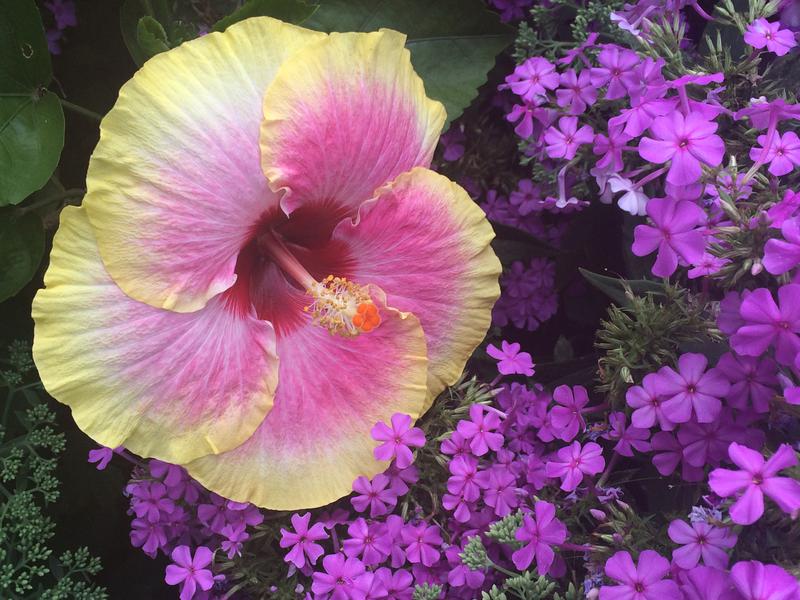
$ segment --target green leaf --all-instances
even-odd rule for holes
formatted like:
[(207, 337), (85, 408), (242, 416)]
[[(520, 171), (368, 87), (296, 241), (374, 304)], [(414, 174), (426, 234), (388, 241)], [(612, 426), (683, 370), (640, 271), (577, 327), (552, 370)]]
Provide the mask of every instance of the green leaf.
[(0, 205), (17, 204), (46, 183), (58, 164), (64, 141), (64, 120), (63, 109), (57, 96), (50, 92), (45, 92), (42, 97), (13, 98), (9, 97), (0, 97)]
[(52, 70), (41, 18), (33, 0), (1, 0), (0, 5), (0, 206), (18, 203), (45, 184), (57, 165), (64, 142), (64, 121), (62, 108), (57, 97), (45, 89), (52, 77)]
[(0, 302), (14, 295), (28, 283), (36, 273), (44, 254), (45, 240), (44, 231), (40, 217), (34, 213), (27, 213), (20, 216), (14, 209), (0, 209), (0, 255), (3, 259), (0, 263)]
[[(122, 6), (120, 13), (120, 25), (123, 39), (135, 63), (140, 66), (154, 54), (147, 51), (139, 43), (139, 26), (143, 17), (150, 17), (161, 25), (161, 29), (166, 32), (170, 29), (168, 25), (172, 22), (172, 15), (166, 0), (126, 0)], [(164, 37), (169, 41), (169, 36)]]
[(579, 267), (579, 272), (587, 281), (614, 301), (618, 305), (623, 306), (628, 304), (628, 299), (625, 292), (629, 289), (636, 294), (641, 295), (649, 293), (664, 295), (664, 288), (662, 284), (658, 282), (649, 280), (628, 280), (601, 275)]
[(346, 0), (324, 0), (315, 14), (303, 24), (307, 27), (323, 31), (371, 31), (386, 27), (405, 33), (413, 65), (424, 81), (427, 95), (443, 103), (447, 111), (447, 123), (458, 117), (477, 95), (478, 88), (485, 82), (488, 71), (495, 65), (495, 58), (513, 39), (512, 30), (500, 22), (496, 14), (488, 11), (481, 0)]
[(231, 14), (219, 20), (213, 27), (214, 31), (223, 31), (233, 24), (248, 18), (258, 16), (269, 16), (293, 24), (301, 24), (314, 14), (319, 6), (315, 4), (308, 4), (300, 0), (248, 0), (245, 4)]
[(137, 42), (139, 47), (150, 57), (167, 50), (170, 48), (166, 32), (161, 24), (152, 17), (147, 15), (140, 18), (137, 27)]

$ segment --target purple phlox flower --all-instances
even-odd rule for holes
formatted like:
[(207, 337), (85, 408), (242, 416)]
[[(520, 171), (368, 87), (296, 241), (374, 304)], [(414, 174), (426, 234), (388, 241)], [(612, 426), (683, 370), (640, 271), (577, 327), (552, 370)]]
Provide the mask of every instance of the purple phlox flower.
[(312, 591), (318, 595), (331, 594), (323, 597), (333, 600), (364, 600), (367, 591), (363, 589), (362, 578), (365, 574), (365, 568), (362, 562), (355, 558), (347, 558), (340, 553), (324, 556), (323, 563), (324, 573), (314, 571), (313, 576)]
[(633, 253), (638, 256), (645, 256), (657, 250), (657, 257), (652, 269), (653, 274), (663, 277), (668, 277), (677, 269), (679, 257), (689, 264), (699, 261), (703, 254), (705, 245), (702, 232), (699, 228), (705, 221), (706, 215), (696, 204), (686, 201), (675, 201), (665, 198), (653, 198), (647, 202), (646, 211), (654, 225), (637, 225), (634, 231)]
[(535, 454), (530, 454), (527, 459), (525, 474), (525, 481), (537, 491), (543, 489), (547, 483), (548, 477), (546, 473), (546, 462), (539, 456)]
[[(593, 154), (603, 156), (596, 162), (596, 167), (600, 169), (611, 168), (606, 175), (608, 180), (612, 174), (621, 171), (624, 167), (622, 153), (625, 146), (632, 138), (619, 127), (610, 127), (608, 131), (608, 136), (601, 134), (596, 134), (593, 143)], [(598, 181), (601, 191), (605, 186)]]
[(531, 6), (533, 0), (490, 0), (491, 5), (495, 7), (500, 13), (501, 21), (506, 22), (522, 19), (525, 15), (525, 9)]
[(364, 512), (369, 506), (371, 519), (386, 514), (396, 505), (397, 499), (397, 494), (389, 487), (390, 479), (383, 474), (378, 474), (371, 481), (364, 476), (359, 476), (353, 483), (353, 491), (359, 494), (351, 498), (351, 503), (355, 510), (359, 512)]
[(766, 463), (761, 453), (732, 441), (728, 449), (729, 458), (741, 469), (736, 471), (722, 468), (716, 469), (709, 474), (709, 485), (714, 492), (720, 496), (726, 498), (742, 493), (729, 510), (731, 518), (735, 523), (746, 525), (752, 524), (760, 518), (764, 511), (764, 494), (769, 497), (786, 513), (791, 513), (800, 509), (800, 482), (790, 478), (777, 476), (778, 471), (798, 465), (798, 461), (795, 451), (787, 444), (782, 444)]
[(491, 468), (480, 472), (476, 475), (476, 480), (480, 487), (484, 489), (483, 495), (485, 504), (493, 508), (496, 516), (503, 517), (509, 515), (519, 504), (516, 492), (516, 477), (507, 467), (496, 465)]
[(594, 133), (590, 125), (584, 125), (578, 128), (578, 117), (566, 116), (560, 118), (558, 122), (558, 128), (554, 127), (549, 127), (544, 134), (544, 140), (547, 145), (546, 148), (547, 155), (552, 158), (563, 158), (570, 161), (575, 156), (580, 145), (591, 143), (594, 138)]
[(637, 71), (639, 80), (637, 88), (629, 90), (632, 105), (639, 105), (644, 98), (651, 99), (661, 98), (667, 93), (668, 87), (662, 72), (665, 62), (662, 58), (654, 59), (650, 57), (646, 57), (638, 66)]
[(452, 494), (459, 495), (469, 502), (475, 502), (480, 496), (480, 487), (476, 481), (476, 477), (478, 470), (478, 463), (476, 459), (469, 456), (460, 456), (453, 459), (449, 464), (449, 468), (451, 475), (447, 482), (447, 489)]
[(624, 133), (632, 138), (640, 136), (653, 122), (658, 117), (662, 117), (675, 111), (677, 102), (675, 98), (664, 99), (659, 96), (655, 97), (644, 95), (633, 101), (631, 107), (621, 111), (619, 115), (609, 119), (609, 128), (613, 127), (623, 129)]
[(596, 41), (600, 34), (596, 32), (591, 32), (584, 41), (576, 47), (566, 50), (563, 57), (555, 61), (559, 64), (564, 65), (569, 65), (573, 63), (576, 58), (580, 58), (585, 64), (589, 64), (585, 54), (586, 50), (595, 46)]
[(392, 570), (385, 567), (381, 567), (375, 571), (376, 578), (380, 580), (387, 594), (388, 600), (412, 600), (413, 592), (413, 576), (407, 570), (403, 569)]
[(781, 228), (785, 221), (797, 215), (798, 209), (800, 209), (800, 194), (787, 189), (782, 199), (766, 211), (768, 217), (770, 222), (770, 227), (775, 228)]
[(589, 402), (587, 390), (582, 386), (574, 386), (560, 385), (553, 391), (553, 399), (559, 405), (553, 407), (550, 411), (550, 425), (561, 440), (569, 442), (573, 440), (586, 425), (581, 413)]
[(514, 130), (517, 135), (524, 139), (528, 139), (532, 137), (535, 129), (534, 118), (534, 114), (536, 107), (529, 102), (524, 104), (518, 104), (514, 105), (505, 118), (509, 123), (516, 123)]
[(183, 500), (189, 504), (193, 504), (198, 502), (202, 488), (191, 478), (183, 467), (153, 459), (149, 462), (148, 467), (150, 472), (153, 477), (162, 481), (167, 488), (168, 495), (174, 500)]
[(555, 67), (551, 62), (542, 57), (531, 57), (516, 67), (513, 73), (506, 77), (506, 84), (500, 88), (510, 88), (512, 92), (528, 102), (532, 102), (538, 97), (545, 96), (548, 90), (552, 90), (558, 87), (560, 79)]
[(649, 429), (639, 428), (627, 425), (627, 418), (624, 412), (614, 412), (609, 415), (610, 430), (603, 437), (610, 440), (618, 440), (613, 450), (623, 456), (632, 457), (634, 449), (640, 452), (647, 452), (651, 449), (649, 444), (650, 433)]
[(391, 551), (392, 540), (386, 534), (386, 528), (384, 524), (375, 522), (369, 524), (362, 518), (358, 518), (350, 524), (347, 530), (350, 537), (343, 542), (343, 549), (346, 556), (360, 558), (366, 566), (378, 565), (390, 555)]
[(597, 91), (591, 80), (589, 70), (585, 69), (577, 74), (574, 69), (570, 69), (561, 74), (560, 79), (560, 88), (556, 90), (557, 105), (561, 107), (569, 107), (568, 114), (573, 115), (578, 115), (586, 111), (587, 106), (593, 105), (597, 99)]
[(76, 10), (74, 0), (52, 0), (44, 3), (44, 6), (54, 15), (57, 30), (63, 30), (69, 27), (75, 27), (77, 24)]
[(734, 353), (727, 353), (719, 359), (717, 367), (728, 379), (731, 384), (730, 390), (727, 396), (727, 401), (730, 406), (739, 410), (746, 410), (751, 407), (757, 413), (768, 413), (770, 400), (777, 395), (777, 366), (771, 358), (765, 356), (760, 358), (754, 357), (739, 356)]
[(667, 176), (667, 181), (677, 185), (684, 185), (696, 182), (702, 174), (702, 163), (715, 168), (721, 164), (725, 149), (724, 141), (714, 133), (717, 129), (717, 123), (707, 120), (697, 112), (691, 112), (685, 116), (679, 111), (673, 111), (671, 114), (655, 118), (650, 126), (650, 130), (655, 139), (647, 137), (641, 139), (638, 147), (640, 155), (644, 160), (659, 164), (672, 161)]
[(750, 292), (742, 301), (739, 310), (740, 315), (744, 323), (730, 339), (731, 346), (739, 355), (762, 356), (772, 344), (775, 348), (776, 359), (782, 364), (790, 365), (800, 350), (800, 339), (797, 334), (800, 330), (800, 284), (787, 284), (778, 289), (778, 301), (777, 305), (769, 289), (759, 288)]
[(691, 421), (682, 425), (677, 434), (677, 438), (683, 449), (683, 460), (694, 467), (717, 466), (725, 456), (730, 442), (736, 440), (743, 441), (747, 434), (747, 430), (734, 421), (729, 409), (724, 409), (713, 422), (701, 424)]
[(684, 88), (689, 85), (693, 85), (706, 86), (712, 83), (722, 84), (724, 80), (724, 74), (720, 72), (710, 74), (706, 73), (686, 74), (669, 82), (669, 88), (678, 89)]
[(445, 551), (445, 556), (448, 562), (449, 568), (447, 576), (447, 581), (450, 586), (458, 588), (466, 586), (472, 590), (476, 590), (482, 587), (486, 577), (485, 570), (478, 569), (474, 570), (464, 565), (459, 555), (462, 551), (468, 540), (464, 539), (461, 547), (457, 546), (450, 546)]
[(393, 569), (403, 566), (406, 562), (406, 555), (402, 545), (397, 541), (401, 539), (401, 532), (405, 525), (403, 518), (398, 515), (390, 515), (385, 518), (386, 531), (385, 535), (389, 537), (393, 542), (391, 546), (390, 565)]
[(384, 473), (390, 480), (390, 489), (399, 497), (405, 495), (410, 489), (409, 485), (412, 485), (419, 480), (419, 472), (413, 464), (403, 469), (398, 468), (394, 463)]
[(769, 22), (763, 18), (759, 18), (749, 24), (744, 34), (744, 42), (755, 48), (760, 49), (766, 47), (768, 51), (775, 53), (778, 57), (786, 54), (797, 45), (794, 33), (788, 29), (781, 29), (781, 22)]
[(705, 251), (699, 261), (693, 263), (693, 268), (689, 269), (688, 274), (689, 279), (693, 279), (714, 274), (720, 271), (726, 264), (730, 263), (729, 259), (717, 257)]
[(229, 524), (236, 525), (243, 523), (247, 526), (255, 526), (260, 524), (264, 521), (264, 516), (256, 506), (247, 502), (242, 503), (228, 500), (225, 505), (226, 507), (226, 517)]
[(220, 533), (223, 527), (228, 524), (228, 512), (225, 499), (212, 492), (209, 497), (211, 503), (198, 504), (197, 511), (198, 520), (212, 531), (216, 533)]
[(642, 191), (641, 187), (629, 179), (616, 175), (612, 175), (608, 180), (608, 184), (613, 193), (624, 192), (622, 196), (617, 201), (619, 208), (633, 215), (644, 216), (646, 213), (646, 207), (649, 200), (648, 196)]
[(236, 525), (226, 525), (222, 530), (220, 534), (226, 538), (221, 542), (221, 549), (226, 553), (228, 558), (232, 560), (236, 556), (241, 554), (241, 550), (243, 543), (249, 539), (249, 535), (246, 531), (246, 523), (240, 523)]
[(731, 570), (731, 577), (737, 590), (744, 600), (796, 600), (800, 594), (800, 587), (796, 579), (779, 566), (769, 564), (765, 565), (756, 561), (743, 561), (735, 564)]
[(408, 414), (396, 413), (391, 416), (391, 427), (383, 423), (379, 422), (372, 428), (371, 433), (372, 438), (383, 443), (374, 449), (374, 455), (376, 459), (386, 461), (394, 459), (397, 465), (401, 469), (409, 467), (414, 459), (412, 452), (410, 447), (423, 447), (425, 443), (425, 434), (420, 428), (412, 427), (412, 419)]
[(795, 268), (800, 262), (800, 222), (797, 217), (784, 220), (780, 228), (783, 239), (770, 239), (765, 243), (763, 263), (765, 269), (771, 274), (778, 275), (785, 273)]
[(686, 423), (694, 413), (699, 423), (710, 423), (718, 417), (722, 406), (721, 398), (725, 397), (730, 388), (729, 382), (720, 371), (714, 368), (706, 370), (708, 362), (704, 355), (697, 353), (685, 353), (678, 359), (677, 372), (670, 367), (663, 367), (658, 371), (657, 388), (658, 393), (666, 398), (661, 407), (667, 417), (674, 423)]
[[(645, 19), (650, 13), (663, 8), (662, 3), (657, 0), (640, 0), (639, 2), (633, 3), (625, 3), (623, 9), (610, 13), (610, 19), (612, 23), (616, 23), (619, 28), (638, 38), (645, 32), (649, 31), (649, 22)], [(644, 32), (641, 27), (644, 23)]]
[(458, 431), (456, 430), (451, 433), (450, 437), (442, 441), (440, 448), (442, 453), (455, 457), (472, 455), (469, 445), (469, 440)]
[(457, 426), (457, 431), (470, 441), (470, 449), (475, 456), (481, 456), (487, 453), (490, 449), (496, 451), (502, 447), (504, 440), (503, 435), (497, 432), (501, 425), (500, 418), (496, 413), (479, 404), (473, 404), (469, 410), (470, 420), (460, 420)]
[(574, 441), (571, 445), (558, 450), (555, 458), (551, 457), (546, 464), (545, 470), (548, 477), (557, 477), (561, 479), (561, 489), (569, 492), (574, 491), (583, 480), (585, 475), (594, 475), (600, 473), (605, 468), (605, 461), (602, 455), (602, 448), (594, 442), (590, 442), (582, 446), (578, 441)]
[(542, 202), (541, 189), (529, 179), (523, 179), (518, 182), (517, 189), (510, 194), (509, 199), (510, 204), (516, 207), (520, 215), (525, 216), (533, 212), (542, 210), (541, 204)]
[(742, 600), (741, 596), (737, 593), (730, 575), (725, 571), (705, 566), (699, 566), (687, 571), (680, 571), (678, 575), (680, 582), (680, 588), (685, 600)]
[(447, 132), (440, 137), (440, 142), (444, 150), (442, 156), (443, 160), (450, 162), (459, 160), (464, 154), (465, 149), (464, 146), (466, 139), (462, 126), (451, 126)]
[(538, 573), (543, 576), (547, 574), (553, 563), (555, 554), (551, 546), (563, 544), (567, 537), (567, 528), (556, 516), (556, 509), (553, 504), (543, 501), (538, 501), (534, 504), (533, 512), (524, 515), (521, 527), (516, 531), (515, 538), (525, 545), (513, 553), (512, 560), (517, 568), (522, 571), (528, 568), (535, 558)]
[(687, 482), (696, 482), (704, 480), (704, 469), (690, 465), (687, 461), (683, 460), (683, 448), (676, 438), (672, 433), (662, 431), (654, 434), (651, 440), (651, 445), (653, 452), (652, 462), (660, 474), (664, 476), (669, 476), (674, 472), (678, 465), (682, 463), (681, 478)]
[(503, 339), (500, 350), (492, 344), (488, 344), (487, 352), (491, 357), (499, 361), (497, 367), (500, 374), (507, 375), (516, 374), (528, 376), (533, 376), (535, 371), (531, 355), (526, 352), (520, 352), (520, 343), (509, 343)]
[(134, 512), (138, 518), (145, 518), (154, 524), (160, 520), (162, 513), (169, 513), (173, 511), (175, 507), (173, 500), (168, 497), (166, 488), (163, 483), (157, 481), (139, 482), (134, 491), (131, 505)]
[(768, 101), (763, 97), (750, 100), (750, 106), (740, 110), (735, 113), (735, 119), (741, 119), (747, 117), (751, 119), (753, 127), (759, 129), (769, 128), (770, 124), (774, 126), (782, 120), (790, 119), (794, 120), (800, 118), (800, 104), (789, 104), (783, 98), (778, 98)]
[(468, 523), (472, 517), (472, 511), (474, 508), (474, 502), (467, 501), (462, 494), (455, 495), (446, 493), (442, 495), (442, 506), (447, 510), (452, 512), (455, 520), (460, 523)]
[(657, 600), (676, 599), (680, 598), (680, 592), (676, 583), (669, 579), (663, 579), (669, 574), (670, 564), (668, 560), (652, 550), (644, 550), (639, 556), (638, 564), (634, 563), (629, 553), (624, 551), (617, 552), (606, 561), (604, 569), (607, 577), (614, 580), (620, 584), (615, 586), (604, 586), (600, 588), (599, 600)]
[(212, 571), (207, 568), (213, 560), (213, 554), (211, 550), (204, 546), (197, 547), (193, 556), (189, 546), (182, 545), (177, 547), (172, 551), (171, 556), (173, 563), (166, 567), (165, 582), (170, 585), (181, 585), (180, 600), (189, 600), (194, 597), (198, 587), (205, 592), (213, 587), (215, 581)]
[(114, 449), (108, 447), (102, 446), (99, 448), (90, 450), (88, 454), (88, 463), (96, 463), (96, 470), (104, 470), (110, 462), (114, 453), (120, 453), (125, 449), (121, 446)]
[(498, 194), (496, 190), (488, 190), (484, 201), (479, 204), (489, 220), (500, 222), (504, 222), (511, 216), (510, 213), (514, 212), (506, 197)]
[(727, 527), (714, 527), (706, 523), (695, 523), (689, 524), (681, 520), (674, 520), (669, 524), (668, 533), (670, 539), (682, 547), (673, 551), (673, 562), (683, 569), (691, 569), (697, 565), (701, 558), (706, 566), (722, 569), (727, 568), (729, 558), (726, 550), (735, 547), (738, 536)]
[(793, 171), (800, 162), (800, 138), (791, 130), (782, 135), (776, 132), (773, 136), (772, 142), (766, 150), (765, 158), (761, 159), (767, 143), (767, 135), (758, 135), (757, 142), (762, 146), (755, 146), (751, 148), (749, 155), (754, 162), (761, 160), (770, 163), (768, 170), (772, 175), (779, 176), (785, 175)]
[(443, 542), (438, 526), (433, 525), (429, 525), (423, 521), (416, 525), (409, 524), (405, 525), (401, 531), (401, 538), (405, 548), (406, 556), (409, 562), (413, 564), (420, 563), (428, 567), (432, 566), (440, 559), (440, 553), (437, 548), (441, 546)]
[(600, 67), (594, 67), (590, 70), (592, 83), (598, 88), (607, 85), (605, 98), (609, 100), (625, 97), (632, 90), (636, 90), (639, 85), (639, 74), (637, 68), (641, 62), (638, 55), (633, 51), (614, 45), (605, 45), (597, 57)]
[(318, 559), (324, 552), (323, 547), (315, 542), (329, 538), (324, 526), (321, 522), (309, 527), (311, 513), (306, 513), (302, 515), (296, 513), (291, 516), (291, 521), (294, 532), (281, 528), (281, 538), (279, 543), (281, 548), (290, 548), (283, 560), (290, 563), (299, 569), (303, 568), (306, 564), (314, 565)]
[(134, 547), (141, 547), (144, 553), (154, 559), (159, 548), (163, 548), (167, 543), (167, 536), (164, 524), (159, 522), (154, 523), (144, 519), (137, 518), (132, 520), (130, 535), (131, 543)]
[(641, 386), (631, 386), (626, 393), (626, 403), (634, 410), (631, 416), (632, 426), (645, 429), (652, 427), (657, 421), (659, 426), (664, 431), (671, 431), (676, 426), (664, 413), (661, 406), (663, 399), (659, 392), (659, 378), (655, 372), (644, 376)]
[[(745, 323), (740, 314), (741, 303), (744, 296), (734, 291), (730, 291), (725, 294), (719, 305), (719, 313), (717, 317), (717, 324), (721, 332), (729, 336), (733, 335)], [(745, 291), (744, 295), (749, 294), (749, 291)]]
[(664, 187), (665, 196), (675, 201), (690, 201), (695, 204), (702, 196), (704, 189), (704, 185), (698, 181), (692, 184), (684, 185), (675, 185), (665, 180)]

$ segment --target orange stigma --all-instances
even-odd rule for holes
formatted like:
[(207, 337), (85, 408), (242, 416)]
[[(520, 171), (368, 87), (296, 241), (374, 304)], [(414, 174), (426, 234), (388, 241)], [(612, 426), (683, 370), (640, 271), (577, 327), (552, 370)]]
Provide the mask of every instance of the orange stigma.
[(372, 331), (380, 325), (381, 319), (378, 308), (372, 300), (366, 286), (362, 286), (343, 277), (337, 277), (330, 275), (323, 280), (312, 284), (306, 292), (313, 297), (313, 301), (309, 306), (305, 307), (305, 311), (310, 313), (314, 324), (324, 327), (332, 334), (340, 335), (344, 337), (354, 337), (362, 333), (367, 333)]

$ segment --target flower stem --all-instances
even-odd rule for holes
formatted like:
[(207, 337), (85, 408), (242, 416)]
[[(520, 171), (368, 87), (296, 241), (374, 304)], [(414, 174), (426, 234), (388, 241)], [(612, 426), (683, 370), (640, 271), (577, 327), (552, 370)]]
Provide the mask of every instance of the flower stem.
[(619, 453), (613, 452), (611, 457), (606, 468), (602, 474), (596, 485), (600, 488), (604, 487), (614, 468), (619, 459)]
[(490, 564), (489, 566), (504, 574), (509, 577), (518, 577), (519, 573), (513, 572), (497, 564), (490, 560)]
[(103, 118), (100, 114), (70, 102), (60, 97), (59, 99), (63, 107), (66, 109), (96, 121), (99, 123)]

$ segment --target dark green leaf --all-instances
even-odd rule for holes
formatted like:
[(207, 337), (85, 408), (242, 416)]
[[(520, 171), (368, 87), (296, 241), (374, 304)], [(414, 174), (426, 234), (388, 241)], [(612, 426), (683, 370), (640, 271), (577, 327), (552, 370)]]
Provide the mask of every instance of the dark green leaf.
[(63, 112), (58, 98), (45, 90), (52, 76), (51, 64), (41, 19), (33, 0), (1, 0), (0, 5), (0, 206), (18, 203), (45, 184), (57, 165), (64, 142), (64, 125)]
[(345, 0), (324, 0), (314, 15), (305, 22), (304, 26), (323, 31), (372, 31), (384, 27), (405, 33), (408, 37), (407, 45), (415, 68), (424, 81), (427, 94), (445, 105), (449, 122), (458, 117), (476, 96), (478, 88), (485, 82), (487, 73), (495, 65), (495, 58), (513, 39), (511, 30), (500, 22), (496, 14), (488, 11), (482, 0)]
[(640, 295), (648, 293), (664, 294), (664, 288), (662, 284), (658, 282), (649, 280), (628, 280), (601, 275), (579, 267), (580, 274), (591, 284), (610, 298), (617, 304), (621, 306), (628, 304), (628, 300), (626, 296), (626, 290), (630, 290), (634, 293)]
[(509, 226), (496, 223), (491, 223), (495, 232), (497, 242), (501, 242), (501, 245), (513, 245), (523, 248), (523, 253), (529, 256), (547, 256), (551, 257), (559, 254), (559, 250), (539, 239), (522, 230)]
[(139, 21), (137, 27), (137, 41), (138, 45), (148, 58), (165, 51), (170, 48), (166, 32), (161, 24), (152, 17), (148, 16), (143, 16)]
[(19, 203), (46, 183), (57, 166), (64, 142), (64, 117), (59, 99), (48, 91), (42, 98), (0, 98), (0, 206)]
[(0, 210), (0, 255), (2, 259), (0, 263), (0, 302), (14, 295), (28, 283), (36, 272), (40, 263), (44, 252), (45, 238), (42, 223), (38, 215), (29, 213), (20, 216), (15, 210), (7, 208)]
[(318, 8), (317, 4), (308, 4), (300, 0), (248, 0), (242, 7), (217, 22), (213, 27), (214, 31), (223, 31), (233, 24), (248, 18), (258, 16), (268, 16), (294, 24), (300, 24), (313, 15)]
[(138, 40), (138, 32), (140, 20), (147, 15), (159, 23), (166, 32), (172, 19), (167, 0), (126, 0), (122, 6), (120, 14), (120, 25), (123, 39), (135, 63), (140, 66), (152, 55), (141, 47)]
[(24, 94), (30, 93), (49, 83), (52, 75), (50, 58), (40, 15), (33, 0), (1, 0), (0, 5), (0, 92), (5, 94), (18, 92)]

